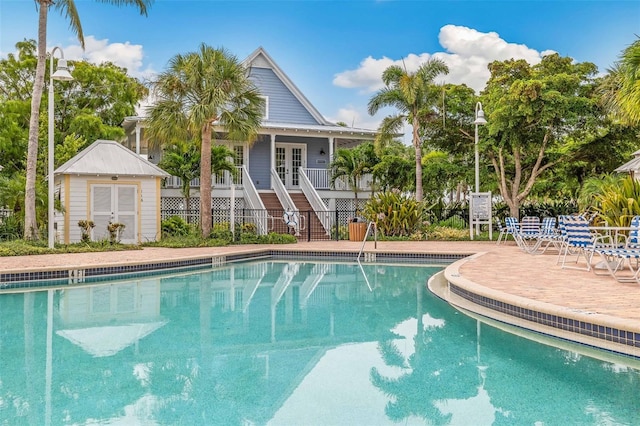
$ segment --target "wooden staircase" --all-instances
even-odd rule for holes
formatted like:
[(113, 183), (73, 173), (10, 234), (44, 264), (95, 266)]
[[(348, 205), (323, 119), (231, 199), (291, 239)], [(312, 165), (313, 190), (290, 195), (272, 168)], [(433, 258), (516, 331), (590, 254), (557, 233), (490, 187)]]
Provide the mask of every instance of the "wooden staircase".
[[(326, 234), (322, 225), (315, 214), (310, 204), (303, 193), (289, 193), (301, 216), (305, 217), (298, 220), (301, 225), (300, 234), (297, 239), (306, 241), (310, 236), (311, 240), (329, 240), (330, 238)], [(265, 193), (261, 192), (260, 196), (269, 216), (268, 227), (268, 232), (285, 233), (293, 234), (293, 229), (286, 225), (283, 220), (284, 208), (280, 203), (275, 193)], [(311, 231), (309, 235), (309, 226)]]
[(289, 193), (294, 203), (300, 212), (300, 214), (305, 216), (304, 223), (305, 228), (301, 230), (299, 239), (306, 241), (309, 236), (309, 228), (310, 230), (310, 240), (328, 240), (331, 238), (326, 233), (321, 222), (316, 215), (306, 197), (303, 193)]

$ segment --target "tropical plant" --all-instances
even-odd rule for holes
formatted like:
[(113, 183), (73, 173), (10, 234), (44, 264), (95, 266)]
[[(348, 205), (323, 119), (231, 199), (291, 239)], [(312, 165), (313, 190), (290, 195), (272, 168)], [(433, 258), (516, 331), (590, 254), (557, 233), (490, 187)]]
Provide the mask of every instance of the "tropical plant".
[(81, 232), (81, 242), (86, 243), (90, 241), (90, 234), (91, 230), (95, 227), (95, 223), (91, 220), (82, 220), (78, 221), (78, 223), (79, 228), (80, 226)]
[(606, 77), (600, 87), (604, 102), (608, 109), (615, 117), (628, 124), (640, 124), (640, 37), (629, 45), (621, 54), (620, 61), (615, 64), (613, 68), (609, 69)]
[[(41, 101), (44, 89), (45, 67), (47, 55), (46, 49), (47, 43), (47, 21), (49, 8), (53, 8), (69, 19), (71, 31), (76, 34), (81, 45), (84, 50), (84, 34), (74, 0), (60, 0), (56, 1), (46, 0), (34, 0), (39, 13), (38, 22), (37, 60), (36, 71), (31, 100), (31, 110), (29, 126), (29, 133), (26, 169), (24, 239), (38, 239), (36, 216), (36, 166), (38, 154), (38, 148)], [(117, 5), (133, 5), (137, 6), (141, 14), (146, 16), (148, 7), (153, 0), (99, 0), (103, 3), (111, 3)]]
[(185, 200), (185, 209), (191, 210), (191, 181), (200, 175), (200, 149), (196, 144), (178, 141), (165, 147), (161, 160), (158, 164), (158, 166), (173, 176), (180, 178), (181, 182), (181, 194)]
[(422, 227), (423, 203), (416, 200), (397, 190), (376, 193), (366, 204), (363, 213), (364, 217), (375, 223), (379, 232), (388, 237), (403, 236), (410, 236)]
[(119, 243), (123, 232), (126, 226), (125, 224), (116, 222), (108, 222), (107, 228), (109, 235), (109, 241), (111, 244), (115, 244)]
[(181, 237), (186, 236), (191, 234), (191, 228), (189, 224), (180, 216), (175, 215), (161, 221), (161, 226), (163, 239), (165, 237)]
[(372, 171), (373, 166), (363, 154), (362, 150), (358, 147), (350, 149), (340, 147), (335, 153), (333, 159), (329, 165), (330, 171), (330, 187), (335, 188), (337, 180), (345, 179), (354, 193), (354, 197), (355, 209), (358, 210), (358, 193), (360, 190), (360, 183), (363, 176)]
[(152, 144), (163, 145), (180, 140), (200, 143), (201, 153), (200, 185), (200, 214), (202, 235), (205, 239), (211, 231), (211, 205), (212, 141), (215, 126), (220, 126), (226, 133), (226, 139), (252, 142), (255, 138), (261, 122), (264, 100), (248, 76), (245, 66), (234, 56), (224, 49), (215, 49), (202, 43), (198, 51), (176, 56), (171, 59), (168, 70), (161, 73), (153, 85), (153, 90), (157, 101), (148, 111), (149, 115), (147, 132)]
[(625, 227), (629, 226), (633, 216), (640, 215), (640, 182), (630, 176), (626, 176), (621, 182), (603, 186), (600, 193), (594, 196), (595, 200), (594, 210), (598, 213), (594, 220), (597, 225), (603, 225)]
[(435, 78), (450, 71), (444, 62), (438, 59), (430, 58), (427, 62), (423, 63), (416, 72), (412, 73), (396, 65), (389, 66), (383, 73), (382, 77), (385, 87), (379, 91), (369, 100), (368, 111), (370, 115), (376, 114), (381, 108), (389, 106), (395, 107), (400, 113), (384, 118), (379, 129), (378, 142), (389, 140), (391, 135), (397, 134), (407, 120), (412, 125), (412, 143), (415, 150), (416, 186), (416, 200), (421, 201), (423, 197), (422, 184), (422, 142), (419, 135), (421, 126), (427, 121), (433, 119), (433, 106), (438, 100), (438, 92), (433, 90)]

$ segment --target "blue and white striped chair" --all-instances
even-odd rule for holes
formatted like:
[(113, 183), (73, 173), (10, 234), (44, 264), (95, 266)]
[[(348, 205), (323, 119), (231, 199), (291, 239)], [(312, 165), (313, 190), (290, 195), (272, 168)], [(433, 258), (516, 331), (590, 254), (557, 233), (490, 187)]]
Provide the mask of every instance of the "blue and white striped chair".
[[(598, 265), (604, 265), (608, 274), (619, 282), (629, 282), (640, 283), (640, 216), (634, 216), (631, 221), (629, 234), (623, 247), (617, 246), (599, 248), (594, 251), (600, 256), (602, 260)], [(600, 275), (594, 267), (594, 273)]]
[(544, 217), (541, 224), (539, 233), (536, 238), (535, 244), (529, 247), (529, 253), (534, 254), (544, 254), (548, 248), (552, 246), (560, 251), (564, 237), (556, 227), (556, 217)]
[[(607, 237), (592, 232), (589, 228), (589, 223), (585, 218), (578, 216), (563, 216), (562, 221), (564, 222), (565, 240), (562, 253), (562, 268), (578, 269), (590, 271), (592, 269), (591, 262), (594, 254), (596, 250), (612, 248), (611, 242), (606, 240)], [(576, 267), (567, 265), (567, 256), (575, 256)], [(586, 267), (580, 267), (576, 265), (582, 256), (586, 262)]]
[(496, 242), (497, 245), (500, 245), (501, 242), (506, 242), (508, 237), (509, 237), (510, 235), (515, 242), (515, 237), (513, 231), (513, 229), (508, 228), (505, 223), (505, 226), (503, 226), (501, 220), (498, 218), (495, 219), (497, 229), (499, 232), (498, 238)]
[(539, 217), (531, 216), (526, 216), (522, 218), (522, 219), (517, 237), (520, 242), (519, 246), (523, 251), (530, 252), (532, 246), (534, 246), (541, 231), (541, 225)]

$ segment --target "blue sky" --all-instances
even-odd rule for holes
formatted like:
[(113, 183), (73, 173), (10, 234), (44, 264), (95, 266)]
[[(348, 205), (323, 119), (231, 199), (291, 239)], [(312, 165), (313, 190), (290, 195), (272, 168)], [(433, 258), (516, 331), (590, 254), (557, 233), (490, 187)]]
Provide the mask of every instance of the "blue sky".
[[(203, 42), (215, 47), (224, 47), (242, 59), (261, 45), (323, 115), (333, 121), (344, 121), (357, 127), (375, 128), (384, 114), (371, 118), (366, 111), (367, 100), (381, 87), (380, 74), (388, 65), (404, 63), (408, 68), (417, 67), (419, 63), (434, 55), (446, 61), (452, 72), (441, 81), (466, 84), (480, 91), (489, 75), (486, 66), (492, 60), (523, 58), (535, 64), (547, 52), (556, 52), (580, 62), (594, 62), (602, 73), (612, 65), (622, 50), (640, 35), (640, 0), (622, 1), (609, 0), (519, 1), (431, 1), (355, 0), (295, 1), (156, 0), (145, 19), (133, 9), (103, 4), (93, 0), (75, 0), (81, 17), (87, 48), (83, 53), (65, 19), (53, 10), (49, 15), (48, 47), (61, 46), (67, 59), (109, 60), (127, 68), (132, 76), (144, 78), (163, 70), (172, 55), (194, 51)], [(25, 38), (37, 38), (37, 12), (33, 0), (0, 0), (0, 56), (15, 50), (15, 43)]]

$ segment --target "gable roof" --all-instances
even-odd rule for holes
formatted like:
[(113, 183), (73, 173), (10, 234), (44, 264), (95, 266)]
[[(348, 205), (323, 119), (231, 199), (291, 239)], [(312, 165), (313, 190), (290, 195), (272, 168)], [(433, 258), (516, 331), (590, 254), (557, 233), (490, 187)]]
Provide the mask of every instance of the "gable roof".
[(96, 175), (127, 176), (150, 176), (166, 177), (171, 176), (157, 166), (141, 157), (129, 149), (115, 141), (109, 140), (97, 140), (61, 166), (53, 174)]
[(634, 157), (633, 159), (615, 169), (614, 172), (624, 173), (625, 172), (636, 172), (640, 171), (640, 149), (632, 154)]
[(311, 103), (284, 72), (275, 62), (262, 47), (259, 47), (246, 58), (242, 63), (247, 67), (266, 68), (271, 69), (284, 85), (314, 118), (319, 123), (323, 125), (334, 125), (334, 124), (326, 120), (322, 115)]

